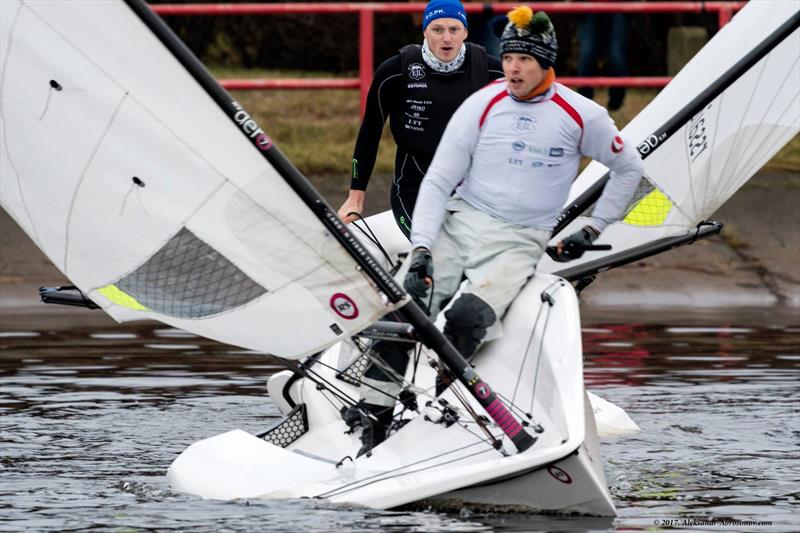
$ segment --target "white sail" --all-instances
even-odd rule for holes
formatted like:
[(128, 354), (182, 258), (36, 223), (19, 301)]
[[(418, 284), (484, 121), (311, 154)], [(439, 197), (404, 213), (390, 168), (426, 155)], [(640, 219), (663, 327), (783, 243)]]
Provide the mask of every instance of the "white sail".
[[(727, 73), (735, 65), (798, 13), (800, 2), (779, 0), (761, 0), (748, 3), (681, 71), (672, 81), (623, 131), (627, 140), (640, 145), (640, 151), (648, 152), (645, 162), (646, 175), (624, 219), (606, 229), (598, 242), (612, 244), (611, 252), (592, 252), (568, 264), (568, 268), (666, 237), (682, 235), (694, 231), (697, 224), (710, 216), (800, 130), (800, 30), (796, 29), (674, 133), (665, 140), (648, 138), (654, 131)], [(570, 193), (570, 203), (607, 172), (607, 168), (594, 161), (577, 179)], [(566, 266), (544, 257), (539, 267), (544, 272), (562, 271)], [(586, 219), (578, 218), (561, 232), (562, 237), (586, 223)]]
[(37, 1), (3, 0), (0, 4), (0, 180), (1, 204), (61, 271), (96, 303), (117, 320), (154, 319), (218, 340), (285, 357), (298, 357), (314, 352), (367, 326), (392, 308), (364, 275), (350, 256), (257, 149), (272, 149), (270, 140), (242, 109), (232, 120), (132, 10), (121, 1)]

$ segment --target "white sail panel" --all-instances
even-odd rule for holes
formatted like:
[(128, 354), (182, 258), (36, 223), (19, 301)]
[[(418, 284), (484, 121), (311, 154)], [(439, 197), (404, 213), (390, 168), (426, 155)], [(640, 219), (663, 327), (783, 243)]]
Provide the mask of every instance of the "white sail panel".
[(747, 72), (645, 160), (648, 175), (658, 187), (670, 197), (679, 209), (683, 209), (690, 220), (698, 222), (710, 216), (762, 166), (800, 130), (800, 30), (797, 30), (771, 53)]
[(368, 325), (391, 309), (350, 257), (291, 188), (177, 60), (124, 3), (113, 1), (0, 1), (0, 135), (0, 185), (2, 205), (56, 265), (92, 299), (118, 320), (153, 318), (214, 339), (287, 357), (307, 355)]
[[(800, 3), (795, 1), (773, 0), (761, 0), (754, 2), (749, 2), (698, 52), (657, 96), (623, 129), (626, 139), (637, 144), (647, 138), (656, 128), (665, 123), (679, 110), (727, 72), (730, 68), (770, 35), (800, 9)], [(581, 174), (573, 185), (570, 194), (570, 201), (578, 196), (607, 171), (606, 166), (593, 161)], [(796, 58), (798, 50), (796, 44), (793, 50)]]
[[(697, 224), (709, 217), (800, 130), (800, 30), (795, 30), (678, 130), (649, 153), (645, 160), (646, 176), (623, 221), (613, 224), (601, 235), (598, 244), (608, 243), (614, 247), (610, 252), (590, 252), (567, 266), (572, 267), (667, 237), (683, 235), (694, 231)], [(767, 1), (750, 3), (698, 53), (672, 81), (623, 131), (628, 142), (646, 143), (649, 136), (774, 32), (800, 9), (797, 2)], [(570, 193), (570, 202), (605, 174), (608, 169), (594, 161), (578, 178)], [(563, 270), (565, 266), (544, 257), (539, 268), (547, 272)], [(588, 222), (580, 216), (561, 232), (559, 237), (571, 233)]]

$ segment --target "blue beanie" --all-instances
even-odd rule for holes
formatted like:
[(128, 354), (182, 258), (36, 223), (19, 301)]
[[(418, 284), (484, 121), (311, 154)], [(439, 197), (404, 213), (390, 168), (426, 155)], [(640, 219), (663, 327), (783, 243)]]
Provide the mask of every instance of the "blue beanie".
[(464, 7), (459, 0), (432, 0), (427, 5), (423, 15), (423, 31), (426, 29), (429, 23), (436, 19), (443, 18), (450, 18), (458, 20), (462, 22), (465, 28), (467, 27), (467, 19)]

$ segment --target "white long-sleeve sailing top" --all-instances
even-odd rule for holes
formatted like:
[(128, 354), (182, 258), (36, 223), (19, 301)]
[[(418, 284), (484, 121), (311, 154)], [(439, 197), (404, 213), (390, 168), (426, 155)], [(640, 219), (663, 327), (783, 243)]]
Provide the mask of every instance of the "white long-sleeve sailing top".
[(570, 186), (577, 174), (582, 154), (604, 163), (611, 171), (610, 178), (592, 214), (594, 227), (600, 231), (622, 215), (643, 173), (642, 160), (633, 143), (626, 142), (603, 107), (556, 82), (542, 95), (529, 101), (517, 101), (508, 92), (505, 80), (498, 80), (469, 97), (457, 110), (449, 122), (421, 186), (413, 216), (411, 239), (413, 246), (431, 248), (444, 219), (447, 201), (454, 190), (469, 204), (496, 217), (519, 225), (551, 230), (568, 196)]

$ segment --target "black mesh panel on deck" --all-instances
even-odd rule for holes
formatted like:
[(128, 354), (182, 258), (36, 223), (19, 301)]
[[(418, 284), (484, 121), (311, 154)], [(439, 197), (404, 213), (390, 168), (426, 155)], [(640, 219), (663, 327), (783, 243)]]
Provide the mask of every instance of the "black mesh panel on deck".
[(285, 448), (307, 432), (308, 428), (308, 424), (305, 404), (299, 404), (289, 414), (280, 421), (258, 437), (277, 446)]
[(361, 379), (370, 362), (370, 358), (363, 353), (358, 357), (343, 371), (336, 374), (337, 378), (353, 385), (361, 385)]
[(116, 285), (147, 308), (165, 315), (182, 318), (196, 318), (209, 316), (238, 307), (255, 299), (267, 292), (265, 288), (259, 285), (221, 254), (183, 227), (171, 240), (145, 263), (133, 272), (120, 280)]

